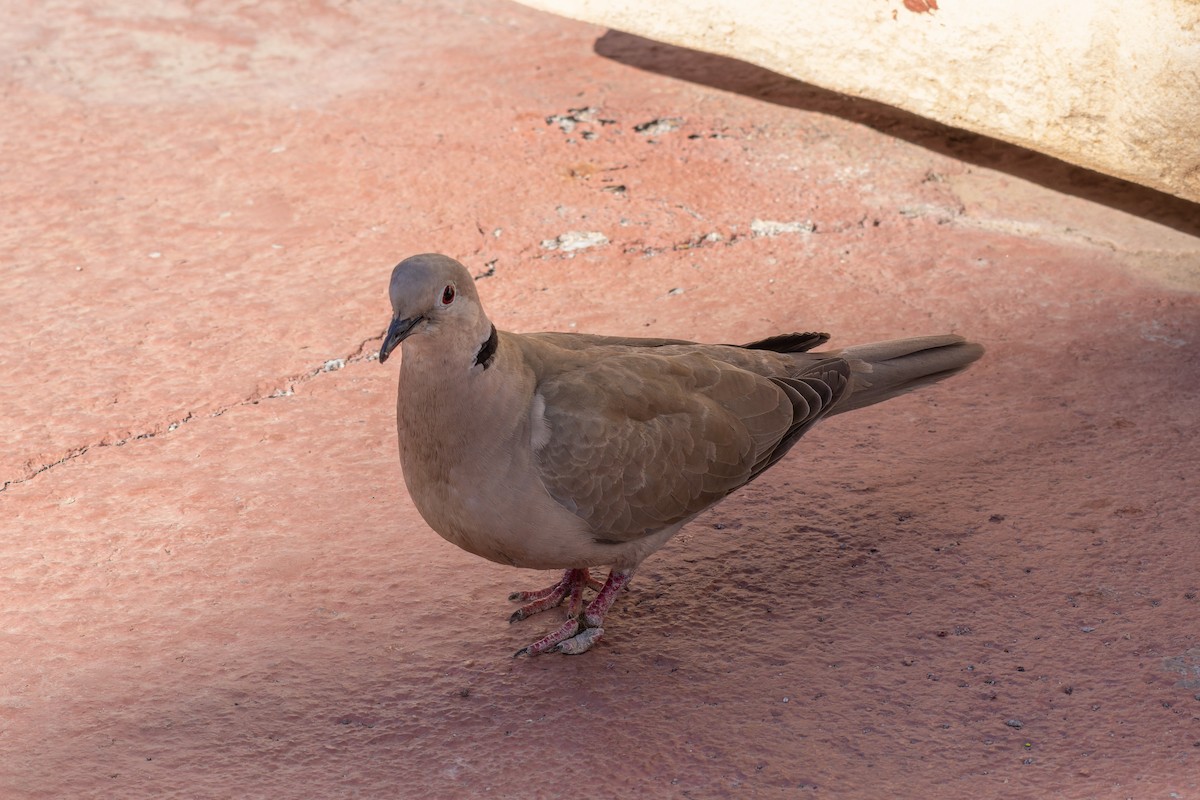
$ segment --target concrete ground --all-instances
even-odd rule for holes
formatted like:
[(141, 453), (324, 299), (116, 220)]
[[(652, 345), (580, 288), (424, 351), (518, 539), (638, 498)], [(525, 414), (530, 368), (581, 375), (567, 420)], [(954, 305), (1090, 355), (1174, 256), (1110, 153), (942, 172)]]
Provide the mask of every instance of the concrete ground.
[[(447, 2), (78, 4), (58, 1), (0, 8), (1, 301), (0, 794), (3, 798), (654, 797), (1186, 798), (1200, 796), (1200, 358), (1200, 207), (1013, 148), (731, 62), (552, 17), (498, 0)], [(479, 560), (440, 540), (415, 513), (399, 476), (393, 418), (396, 369), (373, 358), (388, 317), (387, 276), (400, 257), (436, 249), (471, 265), (492, 318), (505, 330), (561, 329), (743, 342), (780, 331), (830, 330), (835, 345), (954, 330), (988, 345), (988, 355), (961, 378), (822, 425), (765, 477), (700, 518), (645, 564), (590, 654), (514, 660), (509, 655), (559, 622), (554, 613), (509, 627), (506, 592), (549, 580)]]

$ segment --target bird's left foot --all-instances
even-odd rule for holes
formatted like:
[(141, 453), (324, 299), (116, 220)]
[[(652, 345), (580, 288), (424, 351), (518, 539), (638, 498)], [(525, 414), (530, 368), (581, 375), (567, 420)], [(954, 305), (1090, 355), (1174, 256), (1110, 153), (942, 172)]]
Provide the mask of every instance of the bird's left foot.
[[(534, 606), (555, 595), (568, 580), (572, 572), (584, 574), (574, 578), (577, 591), (571, 590), (570, 616), (560, 627), (541, 639), (517, 651), (514, 657), (552, 652), (574, 655), (583, 653), (590, 649), (603, 635), (602, 621), (618, 594), (628, 583), (632, 576), (632, 570), (612, 570), (595, 597), (580, 614), (577, 604), (581, 602), (582, 587), (596, 584), (585, 570), (568, 570), (562, 581), (549, 589), (529, 606)], [(553, 605), (561, 603), (568, 590), (564, 588)], [(512, 621), (525, 618), (517, 616), (524, 608), (513, 615)], [(512, 599), (529, 599), (514, 595)], [(548, 605), (531, 613), (551, 607)]]

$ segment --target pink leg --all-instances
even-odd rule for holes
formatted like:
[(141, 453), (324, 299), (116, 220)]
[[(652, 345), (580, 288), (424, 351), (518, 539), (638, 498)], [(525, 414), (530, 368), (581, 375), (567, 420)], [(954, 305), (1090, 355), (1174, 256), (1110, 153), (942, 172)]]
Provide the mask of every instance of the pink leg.
[(632, 577), (633, 570), (617, 570), (613, 569), (610, 573), (605, 583), (597, 595), (588, 606), (584, 615), (584, 622), (589, 627), (600, 627), (606, 614), (614, 603), (619, 592), (628, 584)]
[(574, 613), (562, 626), (542, 639), (518, 651), (515, 655), (535, 655), (545, 652), (558, 652), (566, 654), (579, 654), (587, 651), (603, 634), (603, 620), (619, 593), (628, 583), (632, 576), (632, 570), (612, 570), (598, 594), (587, 606), (580, 619), (577, 609), (577, 597), (582, 591), (582, 580), (578, 592), (572, 591), (571, 607)]
[[(569, 618), (574, 618), (578, 616), (583, 607), (583, 591), (589, 584), (587, 577), (576, 581), (571, 588), (567, 613)], [(585, 576), (588, 570), (584, 570)]]

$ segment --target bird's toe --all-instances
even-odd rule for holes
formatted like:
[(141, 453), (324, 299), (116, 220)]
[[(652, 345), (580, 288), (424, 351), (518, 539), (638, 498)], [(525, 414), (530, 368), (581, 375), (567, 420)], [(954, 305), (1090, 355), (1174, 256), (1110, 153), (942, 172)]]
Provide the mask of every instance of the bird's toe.
[(575, 618), (569, 618), (559, 628), (537, 641), (520, 649), (514, 654), (514, 658), (524, 655), (537, 655), (551, 650), (564, 641), (574, 636), (580, 632), (580, 621)]
[(603, 635), (603, 628), (597, 627), (588, 627), (576, 635), (562, 641), (550, 648), (551, 652), (573, 655), (581, 654), (589, 650)]

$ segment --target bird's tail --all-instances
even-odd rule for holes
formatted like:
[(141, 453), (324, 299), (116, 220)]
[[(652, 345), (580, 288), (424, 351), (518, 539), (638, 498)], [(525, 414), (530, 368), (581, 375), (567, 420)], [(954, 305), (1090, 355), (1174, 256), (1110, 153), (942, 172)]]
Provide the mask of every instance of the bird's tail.
[(940, 335), (894, 340), (849, 347), (837, 354), (851, 366), (851, 388), (829, 413), (836, 414), (874, 404), (941, 380), (963, 370), (983, 354), (983, 347), (955, 335)]

